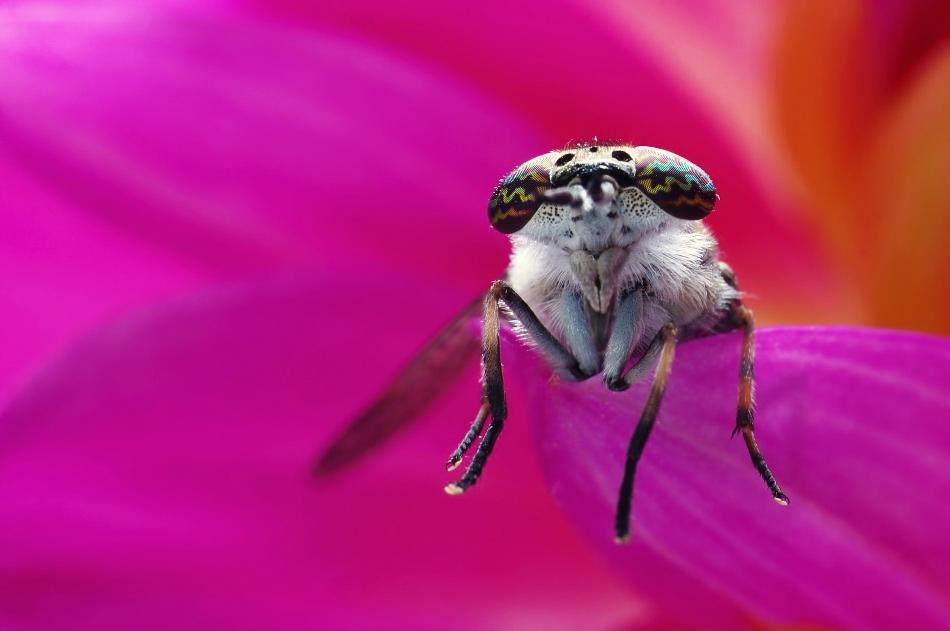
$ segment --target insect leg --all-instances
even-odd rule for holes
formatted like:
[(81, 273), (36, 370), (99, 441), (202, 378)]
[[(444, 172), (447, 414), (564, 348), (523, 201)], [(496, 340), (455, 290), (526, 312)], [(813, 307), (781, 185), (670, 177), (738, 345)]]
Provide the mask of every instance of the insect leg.
[(503, 427), (507, 414), (507, 408), (501, 367), (499, 303), (503, 281), (495, 281), (485, 301), (485, 309), (483, 339), (482, 368), (483, 395), (481, 408), (472, 426), (457, 450), (451, 455), (447, 463), (447, 468), (455, 468), (462, 455), (468, 448), (482, 429), (486, 416), (490, 413), (492, 419), (479, 444), (475, 455), (461, 479), (445, 487), (446, 492), (453, 495), (460, 494), (476, 483)]
[[(612, 329), (605, 352), (603, 364), (603, 379), (608, 388), (615, 391), (625, 390), (647, 370), (653, 367), (660, 345), (655, 341), (645, 356), (646, 361), (641, 361), (632, 369), (625, 374), (623, 370), (633, 351), (643, 333), (643, 297), (641, 291), (634, 291), (621, 297), (617, 306)], [(628, 374), (631, 378), (627, 379)]]
[[(657, 416), (671, 368), (676, 342), (676, 328), (672, 323), (668, 323), (659, 331), (650, 348), (638, 364), (648, 362), (648, 356), (654, 348), (659, 349), (659, 359), (654, 379), (647, 400), (628, 447), (623, 478), (619, 494), (615, 524), (615, 542), (620, 543), (629, 542), (630, 517), (635, 470)], [(635, 365), (630, 372), (636, 370)]]
[(590, 376), (581, 369), (577, 360), (567, 348), (551, 334), (523, 299), (504, 281), (499, 280), (493, 283), (485, 304), (482, 368), (483, 393), (482, 406), (471, 427), (456, 451), (450, 455), (447, 464), (449, 470), (454, 469), (481, 430), (489, 413), (492, 419), (469, 466), (460, 480), (445, 487), (448, 494), (460, 494), (477, 482), (498, 437), (503, 428), (507, 413), (500, 355), (500, 325), (499, 302), (503, 302), (538, 346), (553, 369), (565, 378), (574, 381), (585, 379)]
[(583, 370), (575, 357), (544, 325), (530, 307), (508, 284), (497, 280), (492, 289), (493, 294), (497, 285), (499, 296), (537, 346), (554, 372), (566, 380), (573, 381), (582, 381), (593, 375)]
[(755, 328), (753, 315), (751, 310), (741, 304), (734, 308), (734, 315), (743, 332), (743, 338), (739, 371), (739, 388), (736, 426), (732, 433), (732, 437), (741, 432), (754, 466), (766, 483), (775, 500), (782, 505), (788, 504), (788, 498), (781, 490), (767, 465), (754, 437), (753, 389), (754, 385), (754, 338)]
[(459, 446), (450, 456), (447, 461), (446, 465), (447, 471), (452, 471), (458, 466), (466, 452), (474, 441), (481, 433), (485, 421), (489, 415), (490, 407), (488, 399), (483, 397), (482, 402), (477, 415), (470, 428), (461, 442)]
[[(600, 369), (600, 359), (591, 325), (588, 319), (585, 307), (586, 300), (581, 293), (568, 290), (564, 290), (558, 299), (557, 308), (561, 315), (561, 326), (563, 338), (566, 346), (583, 374), (596, 374)], [(559, 375), (571, 381), (575, 381), (576, 377), (567, 369), (567, 375)], [(565, 372), (564, 367), (560, 366), (559, 374)]]

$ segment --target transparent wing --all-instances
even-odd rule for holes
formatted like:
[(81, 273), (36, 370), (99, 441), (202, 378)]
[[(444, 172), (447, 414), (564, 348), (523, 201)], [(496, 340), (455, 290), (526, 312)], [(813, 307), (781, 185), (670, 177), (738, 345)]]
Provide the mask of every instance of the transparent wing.
[(355, 462), (386, 441), (421, 415), (425, 408), (438, 398), (480, 354), (482, 342), (469, 326), (471, 319), (481, 317), (485, 298), (484, 294), (470, 303), (423, 348), (395, 378), (382, 395), (344, 429), (317, 461), (314, 471), (317, 476), (326, 476)]

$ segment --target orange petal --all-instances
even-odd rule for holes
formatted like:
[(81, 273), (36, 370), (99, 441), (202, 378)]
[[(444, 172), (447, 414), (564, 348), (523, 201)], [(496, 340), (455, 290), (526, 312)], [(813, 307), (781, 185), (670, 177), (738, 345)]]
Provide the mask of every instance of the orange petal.
[(950, 182), (950, 41), (926, 64), (886, 118), (868, 157), (870, 181), (866, 196), (869, 212), (880, 217), (883, 229), (873, 252), (873, 281), (867, 285), (872, 323), (881, 326), (910, 328), (941, 334), (950, 334), (950, 197), (946, 188)]
[(805, 199), (804, 209), (819, 228), (834, 258), (845, 268), (853, 267), (857, 246), (853, 237), (857, 227), (847, 207), (853, 202), (856, 166), (849, 159), (849, 142), (855, 135), (855, 123), (848, 130), (842, 123), (850, 118), (850, 94), (857, 88), (851, 60), (861, 38), (862, 10), (859, 0), (846, 0), (828, 3), (821, 0), (804, 0), (789, 3), (778, 50), (777, 65), (777, 120), (780, 138), (784, 143), (794, 170), (804, 189)]

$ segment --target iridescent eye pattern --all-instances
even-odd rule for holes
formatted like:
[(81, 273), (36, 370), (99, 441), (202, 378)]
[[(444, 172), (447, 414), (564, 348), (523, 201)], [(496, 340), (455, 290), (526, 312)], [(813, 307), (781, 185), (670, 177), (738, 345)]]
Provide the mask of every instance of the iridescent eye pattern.
[(718, 198), (712, 181), (704, 171), (694, 164), (670, 152), (655, 148), (642, 146), (636, 148), (636, 183), (654, 203), (671, 216), (687, 220), (699, 220), (711, 213)]
[(511, 234), (524, 227), (543, 203), (542, 194), (551, 187), (550, 176), (554, 153), (549, 153), (524, 163), (503, 179), (495, 189), (489, 201), (488, 212), (491, 225), (502, 233)]

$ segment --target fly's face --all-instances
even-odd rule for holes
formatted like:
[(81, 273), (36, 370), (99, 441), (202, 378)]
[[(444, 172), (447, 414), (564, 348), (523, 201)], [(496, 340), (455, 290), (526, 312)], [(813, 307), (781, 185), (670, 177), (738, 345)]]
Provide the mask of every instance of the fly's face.
[(500, 182), (489, 200), (489, 218), (493, 227), (504, 233), (552, 243), (571, 251), (584, 250), (596, 253), (613, 246), (626, 246), (647, 230), (656, 229), (672, 218), (683, 220), (700, 220), (711, 212), (718, 198), (711, 180), (702, 169), (677, 155), (660, 149), (625, 145), (590, 145), (545, 154), (522, 164)]

